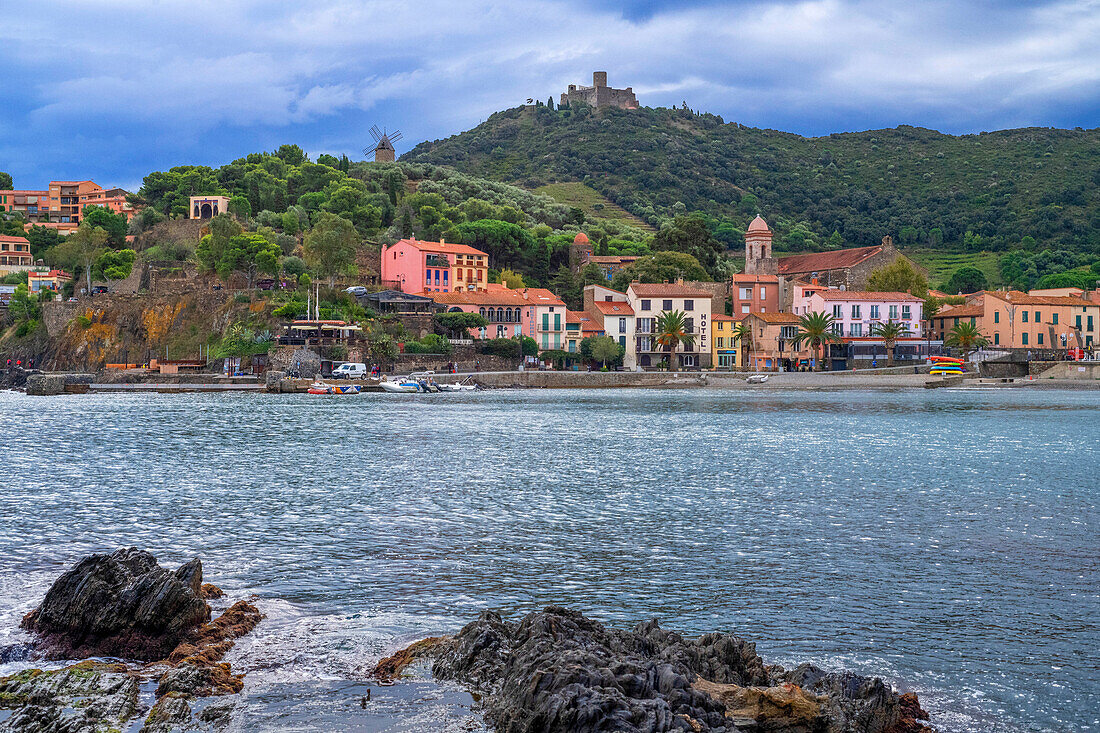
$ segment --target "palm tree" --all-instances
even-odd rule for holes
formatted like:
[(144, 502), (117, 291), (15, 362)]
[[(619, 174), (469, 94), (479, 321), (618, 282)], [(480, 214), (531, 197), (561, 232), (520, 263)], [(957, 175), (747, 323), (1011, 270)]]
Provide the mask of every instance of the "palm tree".
[(812, 312), (799, 317), (798, 330), (792, 342), (797, 350), (801, 348), (802, 344), (806, 344), (814, 350), (817, 369), (821, 369), (822, 362), (819, 350), (822, 346), (828, 343), (840, 342), (840, 337), (834, 330), (835, 319), (833, 315), (822, 312)]
[(989, 342), (976, 325), (968, 322), (959, 322), (948, 334), (944, 341), (945, 345), (962, 349), (964, 361), (972, 350), (986, 346)]
[(669, 357), (669, 371), (676, 371), (676, 359), (675, 350), (681, 345), (689, 346), (693, 344), (696, 336), (687, 330), (686, 317), (685, 313), (681, 311), (668, 311), (660, 315), (656, 320), (656, 343), (668, 349)]
[(748, 322), (747, 318), (743, 318), (733, 329), (731, 338), (733, 342), (740, 344), (741, 356), (741, 363), (742, 367), (748, 366), (748, 355), (753, 346), (753, 338), (752, 327)]
[(888, 366), (894, 366), (894, 359), (897, 340), (909, 335), (909, 326), (903, 322), (897, 322), (889, 321), (884, 323), (880, 322), (873, 324), (871, 330), (871, 335), (882, 338), (887, 352), (887, 362)]

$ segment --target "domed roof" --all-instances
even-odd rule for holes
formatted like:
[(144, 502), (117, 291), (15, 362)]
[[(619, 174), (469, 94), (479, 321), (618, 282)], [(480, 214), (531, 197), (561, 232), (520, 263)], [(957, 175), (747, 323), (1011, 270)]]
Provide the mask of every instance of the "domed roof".
[(574, 240), (574, 244), (581, 245), (589, 243), (589, 239), (585, 233), (581, 232), (576, 235)]
[(748, 226), (746, 233), (767, 232), (771, 232), (765, 220), (759, 215), (757, 215)]

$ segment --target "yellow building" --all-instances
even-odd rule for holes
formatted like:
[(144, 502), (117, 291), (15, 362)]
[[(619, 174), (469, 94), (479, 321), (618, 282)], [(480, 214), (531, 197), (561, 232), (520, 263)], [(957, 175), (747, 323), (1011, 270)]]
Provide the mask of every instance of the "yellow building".
[(738, 322), (733, 317), (724, 315), (713, 315), (711, 321), (711, 334), (712, 362), (715, 369), (723, 370), (740, 368), (740, 348), (733, 335)]

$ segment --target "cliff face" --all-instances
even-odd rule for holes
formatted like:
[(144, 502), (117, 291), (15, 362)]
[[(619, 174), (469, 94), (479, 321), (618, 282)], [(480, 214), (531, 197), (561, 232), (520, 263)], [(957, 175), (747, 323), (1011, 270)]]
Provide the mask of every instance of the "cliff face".
[(44, 303), (42, 309), (42, 325), (31, 339), (8, 343), (7, 351), (21, 350), (37, 354), (36, 363), (50, 370), (97, 370), (109, 363), (143, 363), (152, 358), (167, 359), (199, 358), (200, 348), (205, 356), (207, 346), (215, 345), (230, 324), (247, 322), (251, 328), (267, 328), (274, 331), (277, 324), (270, 316), (270, 305), (264, 300), (239, 302), (235, 296), (222, 291), (197, 289), (190, 292), (146, 294), (119, 294), (101, 295), (75, 303), (63, 302)]

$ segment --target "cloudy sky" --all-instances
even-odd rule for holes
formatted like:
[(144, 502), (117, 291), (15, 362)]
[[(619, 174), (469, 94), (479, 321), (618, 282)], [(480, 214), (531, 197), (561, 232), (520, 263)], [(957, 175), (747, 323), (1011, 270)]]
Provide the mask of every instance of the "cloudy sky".
[(93, 179), (101, 184), (136, 187), (146, 172), (186, 163), (216, 164), (293, 141), (313, 155), (325, 152), (361, 157), (372, 123), (404, 131), (399, 153), (419, 141), (452, 135), (530, 97), (556, 97), (569, 82), (589, 83), (592, 69), (607, 69), (611, 86), (632, 86), (644, 106), (679, 105), (719, 113), (728, 121), (813, 135), (912, 124), (958, 134), (1022, 126), (1100, 126), (1100, 1), (940, 0), (677, 1), (541, 0), (309, 0), (300, 3), (247, 0), (39, 0), (6, 4), (0, 31), (0, 58), (6, 83), (0, 108), (0, 169), (12, 173), (18, 188), (43, 188), (49, 179)]

